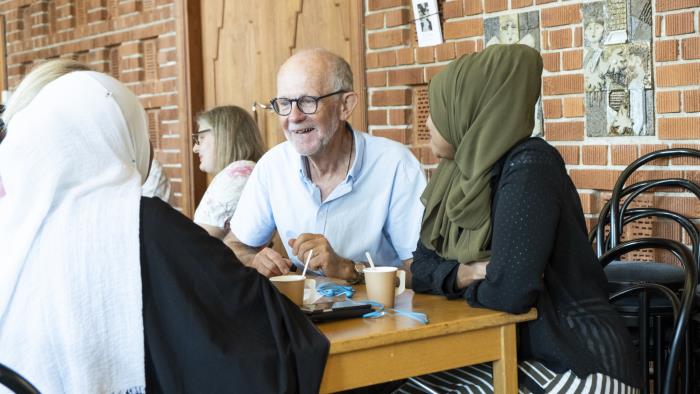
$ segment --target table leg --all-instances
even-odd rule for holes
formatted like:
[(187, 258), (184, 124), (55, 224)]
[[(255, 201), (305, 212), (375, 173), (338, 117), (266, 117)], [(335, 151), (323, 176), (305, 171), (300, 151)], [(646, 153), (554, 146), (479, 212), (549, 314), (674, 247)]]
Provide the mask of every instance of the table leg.
[(500, 359), (493, 362), (493, 372), (494, 390), (495, 394), (518, 393), (517, 370), (517, 357), (516, 334), (516, 328), (514, 323), (501, 327), (500, 340)]

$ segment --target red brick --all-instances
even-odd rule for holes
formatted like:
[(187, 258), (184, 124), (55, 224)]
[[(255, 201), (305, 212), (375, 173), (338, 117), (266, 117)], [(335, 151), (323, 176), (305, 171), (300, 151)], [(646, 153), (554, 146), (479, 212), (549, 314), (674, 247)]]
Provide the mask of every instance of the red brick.
[(668, 36), (684, 34), (695, 32), (694, 27), (693, 12), (685, 12), (687, 13), (671, 14), (665, 16), (666, 20), (665, 31)]
[(695, 7), (700, 7), (700, 0), (656, 0), (656, 12), (662, 12), (680, 9)]
[(441, 44), (436, 47), (436, 57), (438, 61), (443, 61), (455, 59), (455, 50), (454, 43), (450, 42), (446, 42), (448, 43)]
[(400, 9), (398, 10), (394, 10), (386, 12), (386, 27), (393, 27), (408, 24), (411, 20), (410, 13), (408, 9)]
[(476, 19), (470, 19), (458, 21), (449, 21), (444, 24), (444, 31), (445, 39), (455, 39), (459, 38), (479, 36), (483, 35), (483, 20), (480, 18)]
[(533, 4), (533, 0), (512, 0), (512, 8), (522, 8), (530, 6)]
[(544, 9), (541, 10), (541, 27), (550, 27), (574, 24), (581, 22), (581, 11), (579, 3), (573, 5), (569, 5)]
[(483, 10), (483, 7), (482, 0), (464, 0), (464, 14), (467, 15), (472, 15), (481, 14)]
[(682, 39), (682, 53), (683, 59), (687, 60), (696, 59), (700, 59), (700, 37), (691, 37), (693, 38)]
[(435, 47), (431, 46), (429, 47), (422, 47), (416, 48), (416, 62), (421, 64), (428, 63), (433, 63), (435, 58)]
[(469, 54), (473, 53), (477, 51), (476, 42), (472, 40), (465, 41), (461, 41), (455, 42), (455, 53), (457, 58), (461, 57), (462, 55)]
[(544, 133), (546, 139), (550, 141), (582, 141), (584, 138), (584, 123), (581, 121), (573, 121), (571, 122), (545, 122)]
[(607, 145), (586, 145), (582, 147), (582, 164), (587, 165), (607, 165)]
[(452, 1), (446, 1), (443, 5), (443, 9), (442, 14), (445, 19), (457, 18), (463, 16), (463, 9), (462, 4), (463, 4), (461, 0), (456, 0)]
[(638, 150), (636, 145), (611, 145), (611, 165), (628, 165), (639, 157)]
[(571, 48), (572, 44), (573, 36), (571, 28), (566, 28), (562, 29), (549, 31), (549, 49), (554, 49)]
[(574, 145), (557, 145), (554, 147), (558, 150), (564, 161), (568, 165), (575, 165), (579, 164), (579, 147)]
[(696, 85), (700, 84), (700, 63), (687, 63), (685, 64), (680, 64), (656, 67), (657, 75), (656, 82), (658, 87), (684, 86), (687, 85)]
[(662, 118), (658, 120), (659, 127), (658, 128), (658, 138), (668, 140), (683, 139), (698, 139), (700, 127), (700, 117), (685, 117), (681, 118)]
[(375, 52), (373, 53), (367, 53), (366, 56), (365, 63), (366, 61), (366, 66), (368, 69), (375, 68), (379, 67), (378, 55), (379, 54)]
[(548, 53), (542, 54), (543, 62), (543, 66), (544, 70), (551, 72), (556, 72), (560, 71), (560, 56), (559, 52), (554, 52), (552, 53)]
[(414, 68), (408, 68), (404, 69), (392, 70), (388, 71), (388, 83), (390, 86), (403, 85), (409, 85), (420, 84), (424, 83), (423, 73), (425, 69), (422, 67), (418, 67)]
[(691, 218), (696, 218), (700, 217), (700, 213), (697, 197), (684, 197), (669, 195), (657, 195), (655, 198), (655, 206), (659, 208), (669, 210)]
[(445, 68), (444, 64), (439, 66), (431, 67), (426, 67), (425, 72), (425, 78), (426, 82), (429, 82), (432, 78), (435, 75), (444, 69)]
[(387, 125), (387, 116), (388, 110), (367, 110), (368, 125)]
[[(700, 159), (695, 158), (688, 156), (677, 157), (672, 159), (672, 165), (700, 165)], [(685, 144), (672, 144), (671, 148), (688, 148), (698, 150), (700, 150), (700, 145), (696, 144)], [(697, 176), (697, 171), (694, 171), (694, 176)]]
[(656, 37), (660, 37), (661, 36), (663, 21), (663, 17), (658, 15), (655, 18), (654, 29), (655, 27), (655, 35)]
[(397, 64), (400, 65), (405, 65), (412, 64), (414, 63), (414, 59), (413, 48), (401, 48), (403, 49), (398, 49), (396, 52)]
[(595, 192), (579, 192), (579, 196), (582, 208), (584, 213), (599, 213), (598, 205), (599, 193), (594, 191)]
[(654, 50), (655, 54), (655, 59), (659, 62), (676, 60), (678, 57), (678, 40), (665, 40), (663, 41), (656, 41)]
[(369, 0), (368, 7), (369, 11), (373, 11), (383, 9), (391, 8), (401, 6), (405, 6), (409, 4), (408, 0)]
[(484, 0), (484, 9), (486, 13), (487, 13), (506, 10), (508, 7), (508, 0)]
[(556, 1), (558, 0), (535, 0), (535, 4), (537, 5), (551, 3)]
[(563, 70), (577, 70), (582, 68), (583, 56), (583, 49), (575, 49), (577, 50), (563, 51), (562, 54), (562, 60)]
[(397, 65), (396, 54), (396, 50), (390, 50), (388, 51), (378, 52), (378, 67), (388, 67)]
[(579, 117), (583, 117), (585, 113), (585, 106), (583, 97), (570, 97), (562, 99), (563, 112), (563, 116), (569, 118)]
[(656, 103), (657, 113), (673, 113), (680, 112), (680, 91), (672, 91), (662, 92), (656, 91)]
[[(652, 152), (668, 148), (668, 146), (663, 144), (644, 144), (639, 146), (639, 153), (640, 157)], [(659, 160), (655, 160), (651, 162), (654, 165), (658, 165), (663, 166), (668, 165), (668, 159), (663, 159)]]
[(373, 30), (380, 29), (384, 27), (384, 13), (376, 13), (365, 16), (365, 28), (368, 30)]
[(370, 101), (372, 106), (392, 106), (407, 105), (411, 104), (411, 89), (397, 89), (395, 90), (384, 90), (376, 91), (372, 92)]
[(389, 111), (389, 123), (392, 125), (410, 125), (412, 122), (412, 110), (408, 109), (393, 109)]
[(366, 81), (368, 87), (381, 87), (386, 86), (387, 82), (387, 71), (380, 71), (372, 72), (368, 71), (366, 74)]
[(544, 99), (543, 102), (543, 112), (544, 118), (549, 119), (556, 119), (562, 117), (562, 104), (560, 99)]
[(579, 26), (574, 29), (574, 47), (575, 47), (579, 48), (583, 46), (583, 29)]
[(612, 189), (621, 171), (615, 170), (591, 169), (572, 169), (570, 172), (570, 176), (575, 185), (579, 189), (613, 190)]
[(684, 108), (683, 106), (684, 111), (689, 113), (696, 112), (700, 112), (700, 89), (696, 90), (692, 90), (686, 91), (683, 94)]
[(368, 38), (368, 44), (370, 49), (375, 49), (384, 48), (406, 44), (409, 39), (409, 29), (397, 29), (373, 33), (369, 33)]
[(372, 135), (391, 139), (400, 143), (405, 144), (409, 143), (410, 140), (409, 135), (409, 130), (405, 129), (372, 129)]
[(579, 74), (566, 74), (568, 75), (548, 76), (543, 78), (543, 89), (544, 95), (555, 95), (566, 94), (583, 93), (583, 75)]

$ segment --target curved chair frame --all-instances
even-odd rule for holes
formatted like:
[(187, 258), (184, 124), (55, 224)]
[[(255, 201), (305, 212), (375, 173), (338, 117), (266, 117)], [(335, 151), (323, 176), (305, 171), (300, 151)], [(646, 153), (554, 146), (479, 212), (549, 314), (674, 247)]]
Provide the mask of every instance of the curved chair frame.
[(6, 366), (0, 363), (0, 384), (8, 388), (12, 391), (18, 394), (39, 394), (40, 392), (27, 380), (22, 376), (13, 370)]
[[(619, 238), (621, 218), (620, 205), (620, 199), (623, 195), (624, 186), (627, 180), (631, 175), (635, 171), (640, 167), (651, 161), (658, 159), (676, 157), (682, 156), (693, 157), (700, 159), (700, 150), (688, 148), (673, 148), (652, 152), (641, 157), (629, 165), (622, 173), (619, 177), (614, 187), (611, 199), (610, 218), (611, 247), (616, 247), (619, 243)], [(700, 198), (700, 194), (695, 193), (698, 198)]]
[[(616, 230), (615, 237), (608, 236), (609, 240), (605, 243), (604, 230), (605, 224), (612, 223), (613, 214), (611, 210), (614, 195), (604, 206), (599, 215), (599, 221), (595, 228), (589, 235), (589, 241), (596, 240), (596, 253), (599, 257), (608, 249), (619, 243), (621, 230), (624, 224), (631, 222), (624, 220), (625, 213), (633, 200), (642, 193), (651, 189), (659, 187), (668, 187), (670, 186), (681, 187), (691, 192), (700, 200), (700, 188), (694, 183), (685, 179), (672, 178), (670, 179), (654, 180), (638, 182), (622, 190), (617, 200), (619, 205), (619, 198), (630, 195), (624, 202), (621, 208), (617, 212), (617, 226), (611, 225), (609, 234), (613, 234), (613, 230)], [(687, 222), (686, 218), (674, 212), (665, 210), (657, 209), (661, 212), (667, 212), (670, 214), (664, 214), (666, 218), (669, 218), (681, 223), (688, 233), (692, 232), (690, 228), (695, 228), (691, 222), (689, 227), (682, 223), (683, 221)], [(700, 246), (697, 242), (693, 242), (693, 248)], [(645, 208), (635, 208), (636, 211)], [(698, 240), (697, 236), (694, 241)]]
[(647, 248), (655, 248), (666, 249), (680, 259), (685, 269), (685, 280), (680, 305), (680, 309), (675, 324), (670, 353), (668, 359), (664, 382), (663, 393), (668, 394), (675, 393), (675, 378), (676, 370), (675, 366), (678, 362), (681, 343), (683, 342), (694, 300), (694, 292), (697, 285), (697, 271), (692, 253), (688, 247), (676, 241), (658, 238), (642, 238), (624, 242), (614, 247), (600, 258), (601, 262), (605, 264), (623, 255), (632, 251)]

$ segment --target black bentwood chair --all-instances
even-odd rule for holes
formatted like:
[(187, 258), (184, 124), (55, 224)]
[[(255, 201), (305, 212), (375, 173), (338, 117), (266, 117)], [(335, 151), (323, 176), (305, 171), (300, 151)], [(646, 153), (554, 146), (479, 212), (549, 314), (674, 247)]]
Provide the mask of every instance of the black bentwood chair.
[[(680, 299), (676, 296), (675, 292), (665, 286), (659, 284), (640, 282), (621, 290), (610, 297), (612, 301), (629, 293), (650, 290), (658, 292), (667, 298), (673, 307), (673, 329), (668, 358), (666, 362), (662, 394), (675, 394), (677, 381), (677, 367), (682, 349), (684, 345), (684, 341), (694, 300), (694, 290), (698, 282), (695, 258), (688, 247), (676, 241), (658, 238), (641, 238), (620, 243), (600, 257), (600, 262), (604, 266), (623, 255), (632, 251), (647, 248), (666, 249), (679, 259), (685, 269), (684, 282)], [(644, 378), (648, 376), (648, 368), (643, 364)], [(646, 391), (648, 387), (644, 385), (641, 390)], [(640, 328), (647, 325), (640, 323)], [(644, 347), (643, 343), (640, 343), (640, 348)]]
[[(668, 346), (664, 346), (665, 332), (663, 323), (669, 319), (673, 311), (673, 303), (654, 292), (649, 293), (647, 289), (659, 285), (674, 291), (681, 291), (685, 282), (685, 271), (679, 267), (651, 262), (628, 263), (616, 261), (604, 267), (613, 293), (640, 283), (649, 284), (638, 292), (638, 301), (631, 297), (618, 297), (613, 300), (616, 309), (623, 315), (638, 320), (638, 324), (630, 324), (639, 330), (640, 344), (648, 344), (650, 339), (653, 344), (652, 348), (655, 358), (652, 380), (656, 383), (656, 393), (661, 392), (664, 358)], [(691, 241), (695, 268), (700, 267), (699, 241), (698, 232), (692, 222), (678, 213), (662, 209), (646, 208), (630, 208), (631, 203), (643, 193), (659, 187), (677, 187), (690, 192), (700, 199), (700, 187), (686, 179), (666, 179), (643, 181), (624, 187), (627, 181), (638, 168), (655, 159), (684, 156), (700, 158), (700, 151), (682, 148), (657, 151), (643, 156), (628, 166), (616, 182), (611, 198), (601, 211), (597, 227), (591, 234), (591, 240), (596, 239), (595, 249), (598, 256), (613, 248), (620, 242), (624, 226), (635, 221), (652, 217), (668, 219), (677, 223), (684, 229)], [(686, 336), (683, 380), (685, 392), (691, 392), (693, 383), (691, 363), (690, 338)], [(648, 356), (647, 346), (640, 346), (640, 354), (643, 367), (646, 371)], [(651, 318), (652, 338), (648, 337), (649, 318)], [(610, 225), (609, 237), (605, 237), (605, 225)]]
[(0, 363), (0, 384), (4, 386), (13, 392), (17, 394), (39, 394), (40, 392), (27, 380), (19, 374), (6, 366)]

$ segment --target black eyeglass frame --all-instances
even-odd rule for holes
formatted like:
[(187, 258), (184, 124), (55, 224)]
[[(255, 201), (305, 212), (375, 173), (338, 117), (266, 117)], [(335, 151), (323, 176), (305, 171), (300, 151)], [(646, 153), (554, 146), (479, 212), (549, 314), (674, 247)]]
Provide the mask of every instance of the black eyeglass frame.
[[(349, 91), (342, 89), (320, 96), (312, 96), (306, 95), (293, 99), (277, 97), (270, 100), (270, 104), (275, 113), (276, 113), (280, 116), (287, 116), (291, 113), (294, 101), (296, 102), (297, 108), (303, 113), (307, 115), (311, 115), (316, 113), (318, 109), (318, 103), (321, 99), (329, 97), (337, 94), (346, 93)], [(301, 108), (300, 101), (301, 101), (307, 99), (312, 99), (314, 103), (314, 110), (311, 112), (306, 112)], [(281, 113), (280, 108), (278, 104), (278, 100), (285, 100), (289, 101), (289, 111), (286, 113)]]
[(200, 134), (201, 134), (213, 131), (210, 129), (204, 129), (206, 130), (198, 131), (192, 134), (192, 140), (193, 146), (195, 145), (199, 145), (200, 141), (199, 143)]

